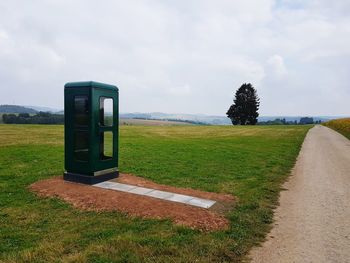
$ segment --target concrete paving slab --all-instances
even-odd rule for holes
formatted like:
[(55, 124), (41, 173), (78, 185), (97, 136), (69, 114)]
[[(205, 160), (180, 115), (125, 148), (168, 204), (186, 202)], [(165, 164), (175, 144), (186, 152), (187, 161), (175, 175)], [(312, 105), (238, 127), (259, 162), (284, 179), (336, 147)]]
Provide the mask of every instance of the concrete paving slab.
[(146, 196), (150, 196), (156, 198), (162, 199), (166, 199), (171, 197), (175, 194), (172, 193), (158, 190), (155, 190), (145, 194)]
[(210, 208), (216, 202), (208, 199), (204, 199), (186, 195), (178, 194), (170, 192), (157, 190), (149, 188), (140, 187), (132, 185), (106, 181), (107, 182), (103, 182), (93, 185), (93, 186), (102, 188), (107, 189), (125, 192), (151, 197), (174, 202), (182, 203), (203, 208)]
[(108, 184), (107, 185), (104, 181), (103, 183), (96, 184), (95, 186), (101, 187), (102, 188), (115, 190), (119, 191), (128, 192), (133, 189), (137, 187), (137, 186), (130, 185), (124, 184), (119, 183), (111, 182)]
[(144, 195), (152, 191), (154, 191), (154, 189), (147, 188), (141, 187), (137, 187), (133, 189), (128, 192), (141, 195)]
[(95, 184), (95, 186), (104, 187), (108, 187), (113, 185), (115, 183), (113, 182), (106, 181), (104, 182), (103, 182)]
[(196, 197), (190, 200), (185, 204), (187, 204), (200, 207), (204, 208), (208, 208), (212, 206), (214, 203), (215, 205), (215, 201), (210, 200), (206, 199), (196, 198)]
[(175, 202), (186, 203), (192, 199), (194, 198), (194, 197), (186, 195), (178, 194), (174, 194), (174, 195), (168, 198), (166, 198), (166, 200)]

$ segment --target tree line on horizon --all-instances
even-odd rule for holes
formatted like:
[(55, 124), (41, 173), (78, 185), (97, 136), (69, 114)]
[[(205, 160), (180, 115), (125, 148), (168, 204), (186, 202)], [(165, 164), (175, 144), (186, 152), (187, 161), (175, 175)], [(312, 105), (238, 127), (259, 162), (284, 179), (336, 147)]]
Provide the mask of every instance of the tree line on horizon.
[(291, 121), (286, 121), (286, 119), (284, 118), (276, 118), (275, 120), (261, 121), (258, 122), (257, 125), (299, 125), (316, 124), (320, 124), (322, 120), (318, 120), (314, 121), (315, 120), (311, 117), (302, 117), (298, 122), (297, 120)]
[[(9, 114), (3, 114), (2, 119), (3, 123), (8, 124), (64, 124), (64, 115), (58, 114), (54, 114), (47, 112), (40, 112), (34, 115), (30, 115), (29, 113)], [(298, 121), (296, 120), (292, 121), (288, 121), (284, 118), (277, 118), (274, 120), (260, 121), (255, 124), (259, 125), (295, 125), (316, 124), (320, 124), (321, 122), (320, 120), (314, 121), (313, 117), (303, 117)], [(187, 120), (179, 119), (166, 119), (144, 118), (135, 118), (133, 119), (154, 120), (173, 121), (193, 124), (196, 125), (212, 125), (207, 123), (198, 121)]]
[[(292, 125), (315, 124), (321, 123), (321, 121), (314, 121), (312, 117), (303, 117), (298, 121), (287, 121), (283, 118), (277, 118), (274, 120), (262, 121), (258, 122), (260, 100), (257, 94), (257, 91), (251, 83), (244, 83), (235, 93), (234, 103), (230, 106), (226, 114), (231, 121), (233, 125)], [(12, 113), (8, 114), (6, 113), (2, 115), (3, 123), (8, 124), (64, 124), (64, 115), (60, 114), (55, 114), (48, 112), (44, 112), (40, 111), (35, 114), (29, 114), (28, 112), (16, 114)], [(175, 121), (200, 125), (209, 125), (211, 124), (199, 121), (178, 119), (164, 119), (167, 121)], [(2, 107), (6, 110), (28, 110), (27, 108), (15, 105), (0, 105)], [(139, 117), (139, 119), (159, 120), (159, 119)]]
[(29, 113), (19, 113), (18, 115), (14, 114), (3, 114), (2, 117), (3, 123), (8, 124), (63, 124), (64, 122), (64, 115), (57, 114), (53, 114), (48, 112), (39, 112), (31, 116)]

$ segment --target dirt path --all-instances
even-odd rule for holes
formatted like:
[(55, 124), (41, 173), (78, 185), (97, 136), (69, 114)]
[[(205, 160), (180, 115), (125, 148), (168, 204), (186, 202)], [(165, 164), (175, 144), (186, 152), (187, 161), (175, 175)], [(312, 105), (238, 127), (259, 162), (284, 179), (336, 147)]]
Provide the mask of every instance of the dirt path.
[(309, 131), (305, 140), (292, 176), (285, 186), (288, 191), (282, 191), (280, 198), (280, 205), (275, 212), (275, 224), (266, 241), (261, 247), (256, 248), (251, 252), (252, 262), (266, 262), (270, 263), (277, 262), (350, 262), (350, 141), (329, 128), (321, 126), (316, 126)]

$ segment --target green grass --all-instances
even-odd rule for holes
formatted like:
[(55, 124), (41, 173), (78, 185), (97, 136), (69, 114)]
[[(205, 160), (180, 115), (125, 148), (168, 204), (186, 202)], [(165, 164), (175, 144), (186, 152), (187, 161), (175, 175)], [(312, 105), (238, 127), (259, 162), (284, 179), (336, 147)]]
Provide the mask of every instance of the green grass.
[(350, 139), (350, 118), (342, 118), (344, 119), (339, 119), (333, 120), (323, 123), (323, 125), (328, 127), (340, 133), (349, 139)]
[(63, 174), (63, 126), (27, 125), (0, 125), (0, 261), (9, 262), (224, 262), (240, 261), (252, 246), (262, 241), (272, 222), (272, 210), (277, 203), (279, 192), (294, 163), (305, 135), (310, 126), (257, 126), (253, 127), (205, 126), (172, 126), (166, 127), (122, 126), (120, 132), (120, 170), (150, 179), (156, 182), (176, 186), (233, 194), (239, 198), (236, 208), (225, 215), (230, 221), (230, 228), (225, 231), (207, 233), (174, 225), (168, 220), (156, 220), (133, 218), (119, 212), (92, 212), (80, 211), (57, 199), (39, 198), (26, 189), (29, 185), (37, 180)]

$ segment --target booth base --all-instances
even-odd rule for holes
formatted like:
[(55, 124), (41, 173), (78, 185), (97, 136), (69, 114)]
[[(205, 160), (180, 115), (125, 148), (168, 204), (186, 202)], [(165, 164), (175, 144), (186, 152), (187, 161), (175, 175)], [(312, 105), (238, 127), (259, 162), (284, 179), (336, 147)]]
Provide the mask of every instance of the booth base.
[(100, 175), (91, 176), (73, 173), (68, 172), (64, 172), (63, 179), (67, 181), (75, 182), (79, 183), (86, 184), (90, 185), (95, 184), (109, 180), (116, 178), (119, 176), (119, 172), (117, 171), (113, 171), (115, 172), (112, 172)]

